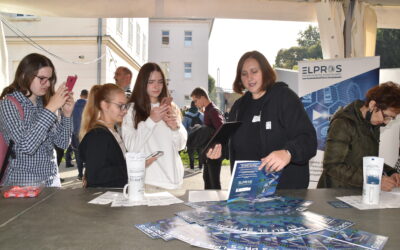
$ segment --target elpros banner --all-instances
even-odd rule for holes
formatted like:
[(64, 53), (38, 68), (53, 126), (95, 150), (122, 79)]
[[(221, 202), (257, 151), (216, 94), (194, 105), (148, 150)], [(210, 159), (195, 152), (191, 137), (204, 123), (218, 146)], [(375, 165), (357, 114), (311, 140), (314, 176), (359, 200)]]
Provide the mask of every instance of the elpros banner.
[(318, 142), (318, 151), (316, 156), (310, 162), (310, 183), (309, 188), (315, 188), (320, 176), (322, 172), (322, 164), (325, 142), (329, 126), (329, 118), (341, 107), (345, 106), (357, 99), (364, 100), (366, 92), (374, 86), (379, 84), (379, 70), (380, 62), (379, 57), (367, 57), (365, 58), (355, 58), (299, 62), (298, 92), (306, 111), (316, 130)]

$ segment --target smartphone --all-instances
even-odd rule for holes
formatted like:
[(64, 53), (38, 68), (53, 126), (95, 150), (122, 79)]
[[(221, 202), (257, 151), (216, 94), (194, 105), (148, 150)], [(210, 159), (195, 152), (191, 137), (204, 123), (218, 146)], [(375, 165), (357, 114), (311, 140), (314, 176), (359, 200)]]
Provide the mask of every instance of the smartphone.
[(164, 152), (163, 154), (163, 151), (156, 151), (150, 154), (150, 155), (146, 157), (146, 160), (151, 159), (149, 158), (155, 157), (157, 158), (163, 156)]
[(164, 97), (161, 102), (161, 105), (168, 104), (166, 105), (171, 105), (171, 103), (173, 99), (172, 97)]
[(75, 84), (77, 79), (77, 75), (73, 76), (69, 76), (67, 77), (66, 86), (67, 87), (69, 92), (71, 92)]

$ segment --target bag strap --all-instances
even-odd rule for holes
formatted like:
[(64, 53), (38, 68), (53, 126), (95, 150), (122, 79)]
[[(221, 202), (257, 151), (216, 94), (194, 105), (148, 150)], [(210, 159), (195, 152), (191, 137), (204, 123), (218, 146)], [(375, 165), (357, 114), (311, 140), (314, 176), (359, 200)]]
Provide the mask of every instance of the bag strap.
[(13, 96), (6, 96), (6, 98), (12, 102), (12, 104), (13, 102), (19, 112), (20, 116), (23, 121), (24, 117), (24, 112), (22, 106), (18, 100)]
[[(2, 179), (4, 175), (6, 169), (8, 165), (8, 160), (10, 156), (11, 156), (15, 158), (15, 154), (13, 150), (14, 142), (13, 140), (10, 140), (5, 157), (0, 170), (0, 183), (2, 183)], [(19, 113), (22, 120), (24, 119), (24, 112), (21, 104), (20, 103), (15, 97), (11, 96), (7, 96), (4, 98), (6, 98), (12, 102), (16, 107)]]

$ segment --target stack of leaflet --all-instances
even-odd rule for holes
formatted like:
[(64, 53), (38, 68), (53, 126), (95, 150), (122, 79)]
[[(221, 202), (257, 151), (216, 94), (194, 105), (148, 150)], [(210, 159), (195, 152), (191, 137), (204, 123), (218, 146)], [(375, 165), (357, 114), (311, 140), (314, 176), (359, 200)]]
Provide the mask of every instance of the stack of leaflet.
[[(348, 228), (354, 224), (350, 221), (334, 218), (306, 211), (311, 202), (296, 198), (276, 196), (272, 196), (275, 190), (280, 173), (264, 173), (261, 179), (258, 173), (251, 173), (251, 165), (258, 166), (260, 162), (245, 162), (245, 165), (235, 163), (235, 170), (233, 175), (236, 179), (232, 181), (228, 201), (191, 202), (186, 204), (194, 209), (177, 213), (175, 217), (150, 223), (139, 224), (135, 226), (154, 240), (160, 238), (166, 241), (177, 239), (198, 247), (213, 249), (303, 249), (311, 248), (320, 249), (354, 249), (358, 248), (375, 249), (382, 249), (388, 237)], [(242, 172), (241, 166), (245, 166)], [(246, 192), (248, 196), (242, 194)], [(266, 191), (269, 196), (265, 195)]]

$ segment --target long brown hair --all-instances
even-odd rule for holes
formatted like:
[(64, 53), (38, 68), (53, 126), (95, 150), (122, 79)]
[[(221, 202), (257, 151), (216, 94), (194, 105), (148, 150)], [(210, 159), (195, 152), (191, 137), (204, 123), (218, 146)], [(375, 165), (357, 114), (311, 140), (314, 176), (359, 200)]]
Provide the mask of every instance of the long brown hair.
[(161, 92), (158, 97), (158, 101), (161, 102), (162, 98), (169, 96), (169, 92), (166, 84), (165, 77), (160, 67), (155, 63), (150, 62), (143, 65), (140, 70), (138, 74), (132, 94), (128, 102), (133, 102), (134, 104), (133, 110), (134, 124), (136, 130), (138, 125), (141, 121), (145, 121), (150, 115), (151, 107), (151, 103), (150, 98), (147, 92), (147, 86), (151, 73), (155, 71), (160, 72), (163, 79), (163, 87)]
[(29, 98), (32, 94), (30, 88), (32, 82), (37, 75), (39, 70), (44, 67), (48, 67), (52, 68), (52, 75), (49, 79), (50, 85), (49, 90), (42, 98), (44, 106), (47, 104), (50, 98), (54, 93), (54, 86), (57, 80), (55, 69), (53, 64), (50, 59), (43, 55), (35, 53), (33, 53), (24, 57), (21, 61), (18, 66), (15, 74), (14, 81), (7, 87), (3, 91), (0, 97), (1, 100), (8, 94), (10, 94), (15, 91), (18, 91)]
[(240, 59), (237, 66), (236, 76), (233, 85), (233, 91), (239, 94), (243, 94), (245, 88), (241, 80), (241, 76), (242, 70), (244, 64), (247, 59), (252, 58), (256, 60), (259, 63), (261, 72), (262, 72), (262, 79), (263, 81), (262, 86), (262, 90), (265, 90), (274, 84), (276, 80), (276, 74), (266, 58), (263, 54), (257, 51), (249, 51), (251, 52), (246, 52)]
[(81, 141), (86, 134), (86, 133), (98, 125), (98, 121), (100, 117), (101, 107), (101, 102), (106, 101), (108, 102), (112, 100), (112, 96), (117, 93), (125, 93), (121, 88), (114, 84), (109, 83), (102, 85), (94, 85), (91, 89), (89, 93), (88, 99), (82, 114), (81, 129), (80, 127), (79, 138)]

